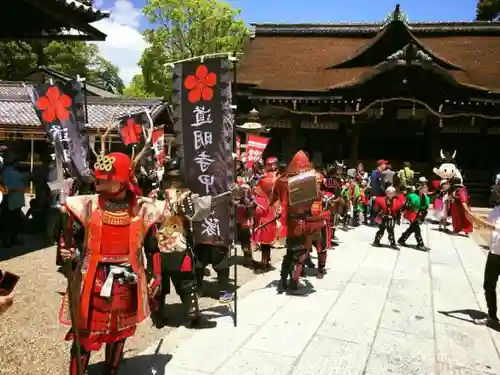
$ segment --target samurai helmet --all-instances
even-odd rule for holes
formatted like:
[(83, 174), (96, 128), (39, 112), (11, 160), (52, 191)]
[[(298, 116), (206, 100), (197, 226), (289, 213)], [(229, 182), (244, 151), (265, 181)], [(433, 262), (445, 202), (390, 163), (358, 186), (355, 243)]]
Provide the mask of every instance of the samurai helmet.
[(310, 161), (308, 157), (304, 151), (300, 150), (294, 155), (291, 161), (287, 168), (286, 173), (290, 175), (294, 175), (309, 171), (313, 169)]
[(259, 195), (260, 196), (267, 196), (267, 197), (271, 195), (273, 191), (275, 183), (275, 178), (272, 176), (265, 176), (259, 180), (254, 189), (255, 194)]

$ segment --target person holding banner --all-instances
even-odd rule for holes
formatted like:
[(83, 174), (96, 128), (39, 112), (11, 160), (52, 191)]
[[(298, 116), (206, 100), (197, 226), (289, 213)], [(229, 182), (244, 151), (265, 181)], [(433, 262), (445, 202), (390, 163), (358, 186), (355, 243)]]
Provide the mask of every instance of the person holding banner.
[[(160, 254), (154, 232), (154, 225), (161, 217), (165, 209), (164, 202), (149, 203), (140, 198), (133, 170), (143, 153), (139, 153), (134, 161), (122, 153), (111, 153), (106, 156), (103, 150), (95, 162), (96, 195), (82, 195), (67, 198), (64, 207), (70, 215), (68, 222), (69, 229), (74, 219), (84, 226), (86, 240), (78, 252), (71, 233), (64, 233), (59, 242), (59, 250), (62, 260), (74, 262), (76, 273), (75, 280), (81, 280), (81, 284), (73, 288), (74, 281), (68, 284), (68, 291), (63, 300), (59, 318), (62, 325), (73, 325), (65, 340), (73, 340), (71, 354), (70, 375), (77, 375), (80, 367), (85, 371), (92, 351), (99, 350), (104, 343), (106, 350), (104, 375), (116, 375), (122, 358), (126, 339), (134, 335), (138, 324), (149, 316), (149, 297), (154, 297), (159, 290), (161, 283)], [(81, 294), (73, 300), (70, 296), (75, 290)], [(147, 258), (147, 270), (143, 260), (143, 247)], [(76, 316), (70, 313), (70, 307)]]
[(167, 322), (167, 318), (164, 314), (165, 300), (170, 291), (170, 280), (174, 286), (176, 293), (180, 298), (190, 325), (199, 327), (201, 323), (208, 323), (203, 321), (199, 309), (195, 273), (193, 267), (194, 262), (193, 255), (193, 240), (190, 221), (195, 217), (197, 221), (207, 217), (211, 211), (210, 207), (203, 213), (199, 206), (192, 213), (187, 212), (195, 209), (190, 200), (194, 199), (212, 202), (212, 198), (208, 196), (200, 198), (184, 187), (180, 169), (180, 161), (176, 157), (167, 163), (161, 189), (156, 191), (156, 196), (151, 198), (165, 201), (167, 206), (162, 219), (157, 226), (156, 236), (161, 256), (161, 278), (162, 282), (160, 291), (154, 299), (154, 306), (151, 318), (157, 328), (163, 328)]

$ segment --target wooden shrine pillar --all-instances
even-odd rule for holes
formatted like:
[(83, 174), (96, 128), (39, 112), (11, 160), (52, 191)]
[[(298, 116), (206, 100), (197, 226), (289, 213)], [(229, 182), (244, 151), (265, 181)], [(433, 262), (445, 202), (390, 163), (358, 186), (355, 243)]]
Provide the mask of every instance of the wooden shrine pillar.
[(353, 166), (357, 165), (359, 158), (359, 145), (360, 129), (360, 125), (357, 121), (353, 124), (350, 124), (351, 130), (351, 148), (348, 163), (349, 166)]
[(283, 147), (283, 151), (284, 157), (286, 162), (289, 162), (294, 155), (298, 150), (299, 144), (300, 120), (299, 116), (293, 116), (291, 119), (291, 123), (290, 130), (287, 137), (284, 137), (283, 142), (284, 142)]

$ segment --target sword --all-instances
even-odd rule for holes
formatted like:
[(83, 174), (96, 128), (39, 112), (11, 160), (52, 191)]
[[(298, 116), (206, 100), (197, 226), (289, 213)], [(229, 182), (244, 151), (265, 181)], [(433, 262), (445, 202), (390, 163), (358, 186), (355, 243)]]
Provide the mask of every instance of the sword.
[[(63, 265), (63, 271), (68, 281), (67, 295), (71, 319), (71, 325), (74, 338), (73, 343), (77, 360), (76, 362), (77, 372), (78, 375), (84, 375), (83, 371), (83, 367), (81, 363), (81, 348), (79, 340), (78, 321), (79, 298), (77, 299), (78, 294), (75, 293), (74, 278), (74, 274), (72, 265), (72, 261), (66, 261)], [(56, 139), (54, 144), (55, 150), (56, 174), (56, 181), (49, 183), (49, 188), (53, 191), (59, 191), (59, 195), (61, 216), (61, 223), (65, 245), (70, 247), (73, 239), (69, 226), (69, 215), (64, 205), (66, 198), (66, 193), (64, 190), (64, 177), (62, 156), (62, 152), (60, 144)]]
[(277, 216), (270, 220), (260, 225), (255, 228), (254, 229), (254, 230), (258, 230), (278, 220), (281, 218), (281, 215), (277, 215)]

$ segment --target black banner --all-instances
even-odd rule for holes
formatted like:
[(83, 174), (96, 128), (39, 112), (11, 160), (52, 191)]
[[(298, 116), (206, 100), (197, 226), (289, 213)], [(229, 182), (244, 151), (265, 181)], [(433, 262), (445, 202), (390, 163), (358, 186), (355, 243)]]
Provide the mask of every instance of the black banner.
[[(173, 96), (174, 114), (174, 128), (178, 135), (177, 144), (182, 163), (183, 174), (186, 185), (191, 191), (200, 195), (217, 195), (228, 191), (230, 185), (233, 181), (233, 161), (232, 157), (233, 143), (233, 115), (231, 107), (231, 95), (229, 61), (225, 58), (216, 58), (203, 61), (184, 62), (176, 65), (173, 76), (174, 90)], [(219, 205), (214, 210), (212, 215), (199, 224), (195, 223), (194, 232), (196, 243), (203, 243), (228, 246), (233, 242), (234, 234), (234, 225), (232, 209), (227, 205)]]
[(45, 131), (50, 142), (55, 145), (57, 142), (56, 150), (61, 150), (60, 156), (65, 168), (69, 171), (72, 176), (77, 176), (85, 178), (89, 178), (91, 175), (87, 158), (88, 154), (88, 139), (85, 132), (84, 97), (80, 83), (75, 81), (64, 85), (58, 84), (44, 84), (27, 88), (28, 95)]

